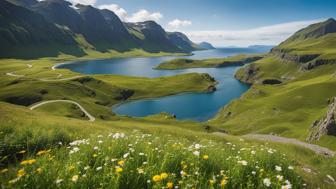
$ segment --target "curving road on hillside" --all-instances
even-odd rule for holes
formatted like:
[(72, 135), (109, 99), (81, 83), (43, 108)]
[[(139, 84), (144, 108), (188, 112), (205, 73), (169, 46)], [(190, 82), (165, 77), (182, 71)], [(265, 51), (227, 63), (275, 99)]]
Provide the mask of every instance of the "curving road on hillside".
[[(315, 152), (315, 153), (323, 155), (332, 157), (336, 156), (336, 152), (324, 147), (323, 147), (313, 144), (303, 142), (296, 139), (283, 137), (271, 135), (259, 134), (247, 134), (240, 137), (247, 139), (250, 139), (263, 141), (280, 143), (291, 144), (292, 144), (309, 149)], [(218, 132), (217, 132), (212, 133), (218, 136), (227, 136), (229, 135), (224, 133)]]
[(74, 101), (68, 100), (49, 100), (47, 101), (40, 102), (38, 103), (33, 105), (28, 109), (32, 110), (36, 108), (45, 104), (59, 102), (63, 102), (70, 103), (74, 104), (79, 107), (84, 114), (89, 118), (89, 121), (95, 121), (95, 117), (93, 116), (89, 113), (78, 103)]

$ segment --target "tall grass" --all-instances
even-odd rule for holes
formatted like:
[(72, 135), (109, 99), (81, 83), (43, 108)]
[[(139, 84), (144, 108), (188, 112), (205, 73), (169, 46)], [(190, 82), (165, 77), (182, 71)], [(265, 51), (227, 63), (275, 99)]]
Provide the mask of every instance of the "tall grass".
[(158, 135), (146, 134), (135, 130), (129, 133), (110, 133), (103, 135), (96, 135), (86, 139), (79, 139), (57, 148), (46, 149), (35, 153), (27, 153), (28, 148), (15, 152), (23, 155), (22, 159), (0, 170), (1, 188), (127, 188), (131, 189), (146, 188), (287, 188), (304, 188), (303, 181), (294, 171), (292, 167), (284, 155), (271, 148), (261, 145), (250, 146), (243, 141), (234, 144), (202, 139), (190, 140), (170, 135)]

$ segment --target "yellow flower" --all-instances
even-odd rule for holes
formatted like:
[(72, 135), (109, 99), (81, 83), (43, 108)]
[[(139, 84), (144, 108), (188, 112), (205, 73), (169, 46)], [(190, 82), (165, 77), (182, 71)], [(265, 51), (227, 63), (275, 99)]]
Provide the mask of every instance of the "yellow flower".
[(168, 176), (168, 174), (166, 173), (162, 173), (160, 174), (161, 180), (162, 180), (166, 179)]
[(68, 167), (68, 170), (71, 171), (75, 169), (75, 166), (72, 165)]
[(227, 181), (224, 177), (223, 181), (222, 179), (220, 185), (222, 186), (220, 187), (225, 187), (226, 183), (227, 185)]
[(210, 179), (209, 182), (209, 183), (211, 186), (216, 182), (212, 179)]
[(116, 170), (117, 173), (121, 173), (123, 170), (123, 168), (119, 167), (117, 167)]
[(173, 187), (173, 182), (169, 182), (168, 181), (167, 186), (168, 189), (172, 189)]
[(210, 157), (207, 155), (203, 155), (203, 159), (206, 160)]
[(20, 163), (22, 165), (30, 165), (36, 162), (36, 159), (28, 159), (30, 160), (25, 160)]
[(48, 149), (50, 150), (42, 150), (38, 151), (36, 155), (38, 155), (38, 156), (46, 154), (50, 152), (52, 150)]
[(78, 175), (74, 175), (71, 180), (74, 182), (77, 182), (79, 177)]
[(159, 175), (154, 175), (156, 176), (152, 176), (154, 177), (152, 178), (154, 182), (160, 182), (161, 180), (161, 176)]
[(37, 167), (36, 172), (40, 174), (42, 172), (42, 168), (38, 168)]
[(21, 177), (25, 175), (25, 170), (24, 169), (20, 169), (19, 171), (18, 169), (17, 176), (20, 177)]
[(22, 154), (26, 153), (26, 151), (25, 150), (21, 150), (21, 151), (17, 153)]
[(8, 170), (7, 168), (4, 169), (3, 170), (2, 168), (1, 173), (5, 173), (9, 171)]
[(123, 166), (125, 162), (124, 160), (120, 160), (119, 162), (118, 160), (118, 165), (121, 166)]
[(98, 155), (97, 154), (93, 154), (93, 157), (97, 157)]

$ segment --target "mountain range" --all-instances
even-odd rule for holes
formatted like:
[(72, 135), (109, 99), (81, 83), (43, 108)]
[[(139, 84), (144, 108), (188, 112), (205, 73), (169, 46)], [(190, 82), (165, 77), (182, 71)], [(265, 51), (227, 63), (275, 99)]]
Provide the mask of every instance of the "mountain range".
[(166, 32), (160, 25), (153, 21), (149, 21), (133, 23), (128, 23), (122, 22), (118, 16), (112, 11), (105, 9), (99, 9), (92, 6), (78, 4), (74, 5), (69, 2), (62, 0), (47, 0), (43, 1), (29, 0), (5, 0), (0, 2), (0, 43), (1, 41), (0, 54), (0, 58), (34, 58), (46, 56), (58, 56), (60, 53), (78, 56), (84, 56), (88, 49), (104, 53), (113, 50), (124, 52), (134, 49), (142, 49), (145, 51), (153, 53), (163, 52), (176, 53), (188, 53), (195, 50), (207, 49), (189, 40), (187, 36), (179, 32)]

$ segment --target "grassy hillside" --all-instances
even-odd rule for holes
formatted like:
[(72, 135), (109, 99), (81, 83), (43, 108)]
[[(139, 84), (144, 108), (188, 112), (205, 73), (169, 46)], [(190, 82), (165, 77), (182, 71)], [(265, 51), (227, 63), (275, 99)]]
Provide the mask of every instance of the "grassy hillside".
[[(325, 158), (303, 149), (289, 145), (285, 149), (281, 145), (273, 144), (264, 145), (258, 142), (240, 140), (234, 137), (229, 137), (224, 138), (205, 133), (200, 124), (191, 122), (182, 122), (173, 120), (143, 119), (129, 119), (125, 118), (115, 121), (99, 121), (91, 123), (77, 119), (60, 117), (41, 111), (31, 111), (24, 107), (1, 103), (0, 110), (2, 117), (0, 126), (1, 154), (1, 180), (3, 188), (50, 187), (60, 187), (73, 188), (84, 187), (135, 188), (139, 186), (146, 188), (156, 188), (176, 186), (183, 189), (187, 185), (203, 188), (224, 188), (248, 188), (265, 187), (269, 180), (272, 188), (288, 185), (288, 180), (293, 188), (299, 188), (306, 184), (310, 187), (319, 186), (326, 188), (333, 187), (323, 182), (327, 173), (335, 177), (333, 170), (335, 159)], [(302, 168), (314, 170), (316, 175), (304, 172)], [(11, 113), (15, 112), (20, 119), (15, 119)]]
[[(253, 84), (250, 90), (238, 100), (234, 101), (221, 110), (219, 113), (210, 123), (224, 129), (228, 132), (234, 134), (260, 133), (267, 134), (272, 134), (294, 138), (306, 141), (311, 131), (313, 123), (325, 117), (327, 112), (328, 106), (331, 101), (336, 95), (336, 91), (332, 89), (336, 88), (336, 65), (332, 63), (336, 60), (333, 54), (336, 48), (332, 41), (336, 38), (335, 33), (331, 33), (327, 32), (321, 36), (319, 32), (324, 31), (330, 31), (325, 28), (330, 23), (329, 19), (328, 21), (312, 25), (298, 32), (275, 48), (266, 56), (262, 59), (244, 67), (237, 72), (235, 76), (240, 80), (247, 83)], [(324, 135), (321, 139), (312, 142), (335, 150), (336, 136), (330, 135)], [(324, 58), (332, 61), (318, 62)]]
[(238, 65), (242, 65), (261, 59), (263, 55), (255, 54), (253, 55), (238, 55), (225, 58), (217, 58), (200, 60), (186, 59), (183, 58), (171, 60), (164, 62), (158, 65), (155, 69), (165, 69), (169, 70), (180, 69), (192, 68), (209, 67), (220, 67)]

